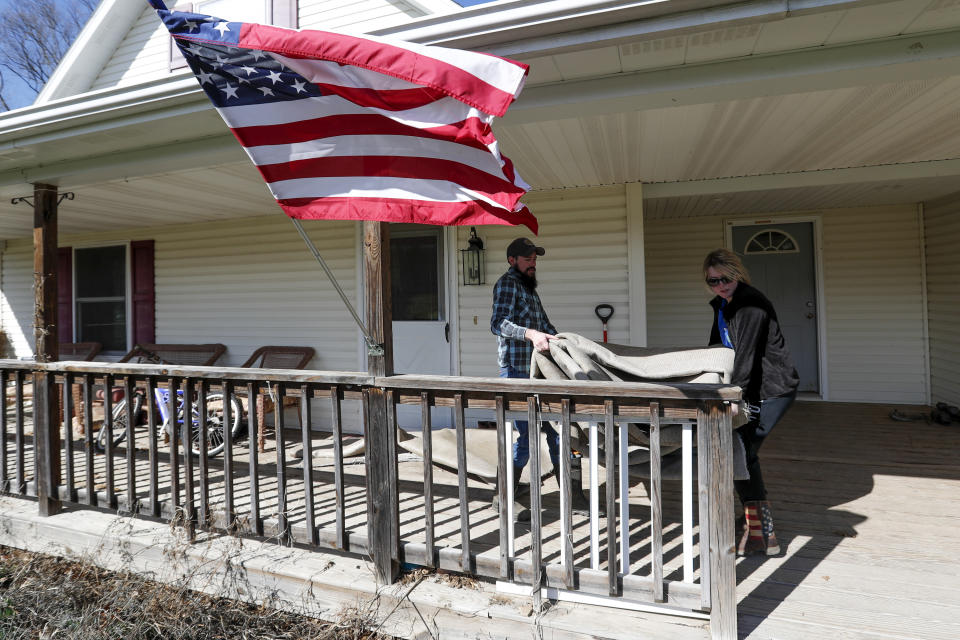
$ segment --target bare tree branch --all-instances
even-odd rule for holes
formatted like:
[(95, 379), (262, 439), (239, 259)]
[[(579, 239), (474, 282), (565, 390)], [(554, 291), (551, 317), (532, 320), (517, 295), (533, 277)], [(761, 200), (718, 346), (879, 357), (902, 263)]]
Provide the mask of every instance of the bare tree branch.
[[(35, 93), (41, 90), (96, 5), (98, 0), (73, 0), (65, 8), (54, 0), (20, 0), (5, 9), (0, 16), (0, 76), (7, 74), (18, 78)], [(8, 109), (9, 86), (0, 78), (0, 105)]]

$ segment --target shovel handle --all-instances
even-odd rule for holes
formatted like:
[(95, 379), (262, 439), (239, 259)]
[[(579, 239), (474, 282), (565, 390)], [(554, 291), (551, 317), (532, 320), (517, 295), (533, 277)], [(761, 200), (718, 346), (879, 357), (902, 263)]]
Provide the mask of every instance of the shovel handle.
[(613, 306), (609, 304), (604, 303), (596, 306), (595, 309), (595, 313), (600, 320), (605, 323), (613, 316), (614, 312)]

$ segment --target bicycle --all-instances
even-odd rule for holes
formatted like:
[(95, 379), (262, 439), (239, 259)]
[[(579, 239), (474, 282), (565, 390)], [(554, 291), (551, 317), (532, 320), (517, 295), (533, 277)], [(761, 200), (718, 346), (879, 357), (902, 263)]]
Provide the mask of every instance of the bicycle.
[[(225, 409), (223, 392), (207, 392), (205, 396), (205, 415), (201, 421), (198, 402), (194, 402), (191, 408), (191, 454), (198, 456), (203, 453), (200, 448), (200, 426), (202, 422), (207, 442), (206, 453), (208, 457), (214, 457), (224, 450), (224, 420)], [(184, 405), (183, 392), (180, 388), (176, 390), (175, 416), (171, 416), (170, 407), (170, 389), (155, 388), (153, 400), (161, 418), (157, 425), (157, 433), (169, 436), (174, 428), (182, 428), (184, 424)], [(112, 446), (117, 446), (126, 438), (127, 424), (127, 398), (122, 398), (114, 404), (111, 413)], [(235, 395), (229, 397), (230, 409), (230, 432), (235, 440), (242, 434), (244, 424), (242, 420), (242, 405)], [(137, 387), (133, 394), (130, 414), (133, 418), (134, 427), (141, 422), (140, 417), (146, 401), (146, 390)], [(94, 447), (101, 452), (106, 451), (107, 429), (105, 423), (98, 431), (94, 439)], [(156, 354), (146, 352), (151, 356), (142, 361), (158, 364), (171, 364), (163, 362)]]

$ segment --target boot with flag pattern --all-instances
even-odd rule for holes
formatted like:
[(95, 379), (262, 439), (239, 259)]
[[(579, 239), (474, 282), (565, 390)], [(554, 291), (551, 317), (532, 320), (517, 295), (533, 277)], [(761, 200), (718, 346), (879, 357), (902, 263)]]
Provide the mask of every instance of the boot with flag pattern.
[(737, 551), (739, 556), (760, 555), (773, 556), (779, 554), (780, 548), (774, 530), (771, 510), (769, 501), (748, 501), (744, 503), (744, 512), (746, 523)]

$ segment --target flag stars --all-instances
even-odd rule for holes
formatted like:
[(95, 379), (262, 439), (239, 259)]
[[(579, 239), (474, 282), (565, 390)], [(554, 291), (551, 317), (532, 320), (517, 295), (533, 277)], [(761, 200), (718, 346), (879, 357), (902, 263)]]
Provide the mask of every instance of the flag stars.
[(268, 87), (258, 87), (258, 89), (262, 92), (264, 96), (273, 96), (275, 95), (273, 91), (273, 90)]
[(200, 30), (196, 22), (191, 20), (185, 20), (185, 27), (191, 34), (195, 30)]
[(213, 29), (220, 32), (220, 37), (223, 37), (226, 32), (231, 32), (227, 22), (221, 20)]
[(271, 80), (274, 85), (282, 80), (280, 72), (275, 71), (271, 71), (267, 77)]
[(291, 85), (296, 91), (297, 95), (302, 92), (306, 93), (305, 86), (305, 82), (296, 81)]
[(254, 61), (258, 61), (267, 57), (265, 53), (263, 51), (257, 50), (253, 50), (250, 52), (253, 57)]
[(192, 44), (186, 48), (192, 55), (196, 56), (200, 56), (203, 52), (202, 48), (196, 44)]
[(227, 99), (231, 98), (238, 98), (237, 94), (238, 86), (235, 86), (228, 83), (221, 89)]
[(200, 81), (201, 85), (208, 83), (215, 84), (213, 80), (213, 74), (203, 71), (197, 72), (197, 76)]
[(254, 68), (249, 66), (243, 66), (239, 69), (246, 72), (248, 77), (258, 71)]

